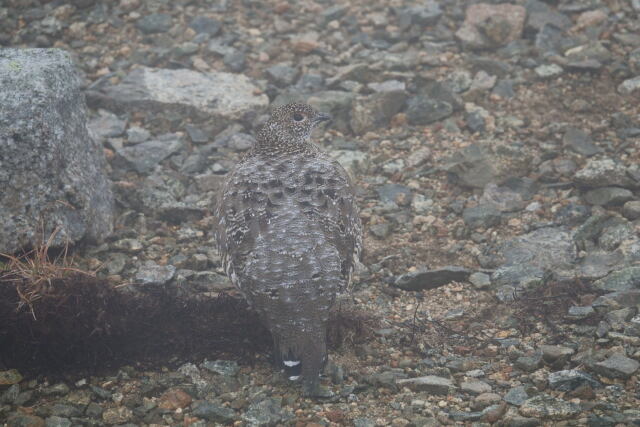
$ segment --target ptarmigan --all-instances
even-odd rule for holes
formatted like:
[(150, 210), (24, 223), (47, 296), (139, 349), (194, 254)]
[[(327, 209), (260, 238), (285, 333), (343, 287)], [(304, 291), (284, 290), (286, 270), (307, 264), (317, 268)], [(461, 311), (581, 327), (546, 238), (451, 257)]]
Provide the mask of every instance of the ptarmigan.
[(319, 375), (327, 359), (326, 336), (329, 313), (337, 295), (349, 287), (352, 273), (362, 247), (362, 228), (350, 178), (342, 166), (310, 141), (311, 132), (320, 123), (330, 118), (307, 105), (295, 103), (277, 108), (258, 133), (255, 145), (228, 175), (217, 206), (217, 241), (227, 275), (261, 317), (272, 333), (275, 359), (291, 379), (303, 378), (304, 392), (313, 396), (320, 392)]

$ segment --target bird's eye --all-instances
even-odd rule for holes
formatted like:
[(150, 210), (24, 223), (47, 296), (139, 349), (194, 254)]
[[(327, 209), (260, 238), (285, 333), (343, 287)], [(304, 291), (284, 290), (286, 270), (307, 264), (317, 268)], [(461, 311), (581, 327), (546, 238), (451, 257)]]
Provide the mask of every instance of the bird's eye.
[(304, 120), (304, 116), (302, 114), (298, 113), (294, 113), (293, 118), (295, 121), (299, 122)]

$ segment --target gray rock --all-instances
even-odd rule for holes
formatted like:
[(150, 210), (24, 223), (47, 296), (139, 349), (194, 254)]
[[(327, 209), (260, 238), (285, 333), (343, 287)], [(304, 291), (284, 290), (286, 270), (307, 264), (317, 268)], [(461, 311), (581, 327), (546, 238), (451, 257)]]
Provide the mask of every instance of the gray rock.
[(593, 189), (585, 193), (583, 197), (586, 202), (592, 205), (605, 206), (616, 206), (621, 205), (628, 201), (632, 200), (634, 197), (631, 191), (623, 188), (615, 187), (601, 187), (599, 188)]
[(88, 93), (88, 97), (96, 104), (113, 111), (121, 111), (151, 114), (159, 114), (171, 117), (179, 116), (188, 117), (194, 120), (210, 120), (223, 128), (229, 121), (242, 119), (247, 114), (256, 114), (266, 109), (269, 100), (266, 95), (258, 94), (258, 88), (252, 84), (246, 76), (222, 72), (202, 73), (186, 69), (165, 69), (138, 67), (129, 73), (119, 84), (102, 89), (101, 93)]
[(574, 403), (567, 402), (561, 399), (544, 394), (540, 394), (527, 400), (518, 408), (521, 415), (528, 417), (556, 420), (564, 420), (577, 416), (581, 411), (580, 406)]
[(207, 34), (213, 37), (217, 35), (220, 31), (222, 27), (221, 22), (215, 19), (203, 16), (198, 16), (193, 18), (189, 24), (189, 27), (196, 31), (196, 33), (201, 34)]
[(101, 145), (90, 138), (87, 128), (84, 98), (80, 90), (80, 79), (68, 53), (57, 49), (5, 49), (0, 50), (0, 143), (2, 147), (0, 158), (0, 216), (4, 219), (0, 228), (0, 252), (13, 253), (24, 247), (41, 244), (42, 235), (47, 239), (56, 228), (60, 228), (51, 246), (59, 247), (67, 242), (73, 244), (84, 238), (98, 241), (109, 235), (113, 229), (114, 201), (105, 171), (106, 165)]
[(524, 386), (519, 386), (512, 388), (505, 394), (504, 399), (507, 403), (515, 406), (519, 406), (525, 402), (529, 397)]
[(566, 392), (574, 390), (585, 385), (587, 385), (593, 388), (599, 388), (603, 386), (595, 379), (591, 376), (579, 370), (572, 369), (570, 370), (565, 370), (554, 372), (549, 374), (548, 379), (549, 385), (552, 389)]
[(135, 282), (144, 285), (157, 285), (159, 286), (164, 285), (172, 279), (176, 270), (174, 266), (170, 265), (161, 266), (152, 261), (146, 261), (143, 265), (138, 268), (135, 277)]
[(478, 206), (467, 208), (463, 211), (463, 218), (466, 225), (472, 228), (488, 228), (500, 224), (501, 218), (500, 212), (493, 205), (478, 205)]
[(355, 98), (355, 94), (349, 92), (339, 91), (322, 91), (311, 95), (306, 102), (317, 110), (330, 114), (332, 117), (332, 127), (342, 132), (348, 132), (350, 128), (350, 113), (352, 108), (352, 104)]
[(591, 160), (581, 169), (575, 174), (575, 179), (578, 184), (589, 187), (599, 187), (614, 186), (626, 188), (631, 188), (637, 185), (627, 172), (627, 168), (623, 165), (609, 158), (603, 159)]
[(611, 273), (605, 277), (594, 282), (593, 281), (593, 286), (604, 291), (625, 291), (635, 289), (640, 289), (640, 267), (629, 267)]
[(294, 415), (289, 411), (282, 409), (280, 399), (272, 398), (267, 398), (265, 399), (251, 404), (247, 410), (242, 416), (242, 419), (251, 426), (274, 426), (280, 423), (285, 423), (294, 418)]
[(28, 415), (19, 413), (15, 413), (8, 417), (5, 424), (9, 427), (40, 427), (45, 425), (45, 421), (41, 418), (37, 416), (33, 415)]
[(230, 136), (227, 141), (227, 147), (235, 151), (241, 152), (249, 150), (255, 143), (256, 141), (254, 137), (248, 134), (242, 133), (237, 133)]
[(210, 422), (227, 424), (233, 422), (237, 419), (235, 411), (233, 409), (220, 405), (219, 403), (207, 401), (203, 401), (195, 404), (192, 413), (193, 416), (205, 419)]
[(180, 136), (176, 134), (167, 134), (158, 137), (157, 139), (147, 141), (131, 146), (116, 146), (116, 159), (114, 159), (114, 165), (136, 171), (141, 174), (147, 174), (153, 171), (156, 166), (163, 160), (170, 156), (179, 152), (185, 146)]
[(568, 29), (572, 26), (572, 22), (570, 18), (564, 14), (551, 8), (548, 4), (538, 0), (529, 0), (525, 2), (525, 7), (527, 11), (527, 19), (525, 29), (525, 31), (539, 31), (546, 25), (551, 25), (559, 29), (564, 30)]
[(151, 135), (149, 131), (143, 128), (135, 126), (133, 126), (126, 130), (127, 138), (127, 142), (130, 144), (135, 144), (143, 142), (148, 140)]
[(126, 121), (121, 119), (116, 115), (110, 112), (104, 110), (100, 110), (97, 117), (91, 119), (87, 125), (89, 129), (99, 141), (104, 141), (108, 138), (121, 136), (125, 133)]
[(265, 70), (268, 77), (273, 83), (280, 87), (284, 87), (292, 85), (296, 80), (300, 71), (296, 68), (284, 63), (279, 63), (281, 64), (276, 64), (269, 67)]
[(439, 4), (435, 1), (431, 0), (423, 3), (423, 6), (412, 6), (400, 9), (396, 11), (398, 18), (399, 27), (404, 30), (408, 28), (412, 25), (426, 26), (435, 25), (439, 20), (442, 14)]
[(630, 95), (634, 92), (640, 89), (640, 76), (636, 76), (636, 77), (625, 80), (618, 86), (617, 90), (619, 94), (626, 95)]
[(564, 72), (563, 68), (556, 64), (544, 64), (535, 68), (534, 70), (537, 76), (542, 79), (548, 79), (559, 76)]
[(324, 23), (327, 23), (334, 20), (338, 20), (343, 17), (347, 13), (349, 9), (349, 5), (333, 5), (323, 10), (321, 13)]
[(563, 137), (563, 145), (575, 152), (588, 157), (603, 151), (593, 143), (590, 135), (580, 129), (571, 127), (568, 128)]
[(391, 91), (382, 91), (365, 98), (359, 98), (353, 102), (350, 123), (351, 128), (356, 135), (360, 135), (377, 128), (387, 126), (392, 117), (403, 109), (407, 96), (405, 92), (401, 90), (395, 90)]
[(453, 282), (463, 282), (467, 281), (472, 271), (462, 267), (452, 266), (432, 270), (419, 270), (415, 272), (407, 273), (400, 276), (394, 281), (394, 286), (406, 290), (414, 291), (428, 289), (433, 289), (447, 284)]
[(499, 46), (503, 46), (520, 38), (524, 27), (526, 13), (526, 9), (519, 5), (514, 5), (505, 3), (495, 5), (484, 3), (480, 3), (468, 6), (465, 15), (465, 21), (455, 35), (462, 42), (464, 46), (474, 49), (484, 49)]
[(444, 170), (455, 175), (459, 179), (461, 184), (473, 188), (484, 188), (488, 184), (496, 181), (500, 173), (495, 163), (495, 158), (488, 148), (473, 144), (455, 153), (451, 158), (447, 160), (443, 167)]
[(431, 375), (426, 376), (418, 377), (414, 378), (397, 380), (397, 384), (401, 386), (405, 386), (414, 391), (420, 392), (422, 391), (429, 394), (442, 395), (448, 394), (457, 388), (450, 379)]
[(497, 250), (496, 254), (501, 263), (507, 265), (527, 265), (546, 270), (552, 270), (561, 275), (568, 271), (572, 271), (577, 255), (571, 232), (567, 229), (562, 227), (545, 227), (521, 236), (514, 237), (501, 244)]
[(409, 124), (414, 125), (427, 125), (438, 121), (450, 116), (453, 112), (453, 107), (450, 103), (443, 101), (426, 97), (422, 95), (417, 95), (407, 100), (407, 109), (406, 113)]
[(475, 272), (470, 275), (468, 280), (478, 289), (483, 289), (487, 288), (491, 286), (491, 276), (488, 274), (480, 272)]
[(209, 134), (201, 128), (188, 123), (185, 127), (185, 131), (186, 130), (192, 143), (199, 145), (201, 144), (205, 144), (209, 142)]
[(620, 353), (615, 353), (605, 360), (597, 363), (593, 366), (593, 370), (602, 375), (609, 378), (620, 378), (624, 379), (628, 378), (636, 372), (640, 367), (640, 363), (633, 359), (631, 359)]
[(574, 320), (582, 320), (590, 317), (594, 315), (596, 311), (590, 306), (571, 306), (568, 311), (567, 318)]
[(542, 352), (536, 352), (529, 356), (522, 356), (515, 360), (515, 366), (522, 370), (526, 372), (532, 372), (538, 369), (542, 366)]
[(386, 184), (376, 188), (376, 191), (380, 200), (383, 202), (390, 202), (397, 203), (399, 200), (404, 199), (408, 202), (410, 202), (412, 197), (412, 192), (410, 188), (406, 186), (399, 184)]
[(50, 416), (52, 417), (48, 417), (45, 421), (45, 427), (71, 427), (72, 424), (70, 420), (67, 418), (56, 416)]
[(624, 217), (628, 219), (634, 221), (632, 220), (640, 219), (640, 201), (635, 200), (633, 201), (629, 201), (624, 204), (622, 214), (623, 212)]
[(142, 18), (137, 21), (136, 26), (141, 31), (145, 34), (163, 33), (168, 31), (172, 25), (172, 19), (170, 15), (163, 13), (153, 13), (142, 17)]
[(383, 222), (385, 223), (380, 223), (374, 224), (369, 227), (369, 231), (376, 237), (379, 239), (384, 239), (389, 236), (390, 232), (391, 234), (391, 229), (389, 223)]
[(492, 388), (490, 385), (485, 382), (478, 380), (472, 380), (470, 381), (463, 381), (460, 385), (460, 390), (471, 394), (478, 395), (483, 393), (487, 393), (491, 392)]
[(238, 373), (239, 369), (238, 363), (234, 361), (224, 360), (216, 360), (214, 361), (207, 361), (203, 362), (202, 367), (210, 371), (221, 375), (228, 376), (234, 376)]

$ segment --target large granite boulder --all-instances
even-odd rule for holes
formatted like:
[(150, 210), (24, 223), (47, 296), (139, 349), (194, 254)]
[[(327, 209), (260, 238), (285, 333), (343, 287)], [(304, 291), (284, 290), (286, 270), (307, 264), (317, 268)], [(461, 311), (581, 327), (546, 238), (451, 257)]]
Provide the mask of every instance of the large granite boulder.
[(90, 137), (87, 128), (87, 114), (84, 96), (80, 90), (80, 79), (67, 52), (57, 49), (0, 49), (0, 162), (0, 252), (11, 253), (38, 243), (59, 228), (52, 246), (59, 246), (67, 242), (74, 243), (83, 238), (99, 241), (113, 230), (114, 200), (105, 171), (106, 163), (102, 147)]
[(269, 104), (268, 98), (245, 75), (222, 72), (212, 72), (204, 73), (186, 69), (166, 69), (143, 67), (138, 67), (125, 76), (120, 83), (89, 91), (88, 95), (90, 106), (103, 108), (117, 112), (134, 112), (148, 120), (157, 117), (172, 121), (187, 118), (197, 122), (209, 122), (217, 129), (222, 129), (234, 121), (238, 120), (252, 122), (258, 114), (265, 110)]

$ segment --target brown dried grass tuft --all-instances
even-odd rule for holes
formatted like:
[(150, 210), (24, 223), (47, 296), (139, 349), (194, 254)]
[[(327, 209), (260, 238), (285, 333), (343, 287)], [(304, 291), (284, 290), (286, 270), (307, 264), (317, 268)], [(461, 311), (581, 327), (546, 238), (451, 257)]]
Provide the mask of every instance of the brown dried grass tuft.
[(56, 281), (66, 278), (72, 275), (85, 275), (89, 277), (95, 277), (95, 272), (88, 272), (74, 266), (73, 258), (69, 256), (69, 246), (67, 242), (61, 251), (54, 257), (50, 257), (50, 246), (61, 229), (56, 228), (47, 239), (33, 249), (17, 256), (0, 252), (0, 256), (7, 261), (0, 263), (0, 283), (15, 286), (15, 290), (19, 297), (19, 301), (15, 310), (19, 311), (26, 306), (35, 320), (37, 318), (34, 308), (34, 303), (50, 292)]

